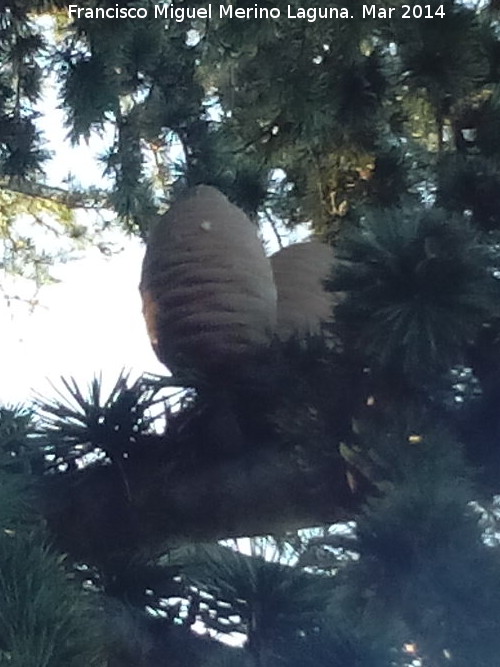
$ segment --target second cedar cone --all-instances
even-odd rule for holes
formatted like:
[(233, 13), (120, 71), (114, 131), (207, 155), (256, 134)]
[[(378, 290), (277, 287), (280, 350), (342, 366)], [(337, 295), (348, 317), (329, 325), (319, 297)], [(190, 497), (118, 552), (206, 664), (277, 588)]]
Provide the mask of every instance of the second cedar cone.
[(189, 190), (186, 196), (176, 201), (151, 232), (143, 264), (140, 288), (148, 333), (158, 358), (172, 370), (187, 369), (209, 374), (227, 370), (260, 347), (269, 343), (276, 326), (277, 295), (270, 263), (265, 254), (255, 226), (242, 211), (233, 205), (216, 188), (199, 186)]
[(333, 308), (336, 301), (335, 296), (326, 290), (323, 283), (330, 275), (334, 259), (333, 251), (331, 247), (317, 240), (312, 240), (287, 246), (270, 257), (278, 294), (277, 317), (277, 335), (282, 341), (295, 336), (301, 339), (311, 335), (321, 334), (321, 324), (331, 320)]

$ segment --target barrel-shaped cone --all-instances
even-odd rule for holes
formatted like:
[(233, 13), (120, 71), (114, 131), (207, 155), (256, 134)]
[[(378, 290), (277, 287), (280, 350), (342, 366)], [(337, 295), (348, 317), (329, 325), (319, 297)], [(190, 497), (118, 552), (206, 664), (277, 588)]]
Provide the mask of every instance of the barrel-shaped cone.
[(143, 310), (149, 335), (158, 358), (172, 370), (185, 369), (211, 373), (229, 369), (268, 343), (275, 330), (277, 296), (270, 263), (265, 254), (255, 226), (242, 211), (232, 204), (216, 189), (206, 186), (189, 189), (186, 196), (176, 201), (151, 232), (143, 264), (140, 288), (143, 301)]
[(324, 282), (330, 275), (334, 259), (332, 247), (315, 239), (295, 244), (282, 249), (270, 257), (278, 294), (277, 317), (277, 335), (282, 341), (294, 337), (301, 338), (321, 333), (322, 324), (331, 320), (335, 299), (334, 295), (325, 289)]

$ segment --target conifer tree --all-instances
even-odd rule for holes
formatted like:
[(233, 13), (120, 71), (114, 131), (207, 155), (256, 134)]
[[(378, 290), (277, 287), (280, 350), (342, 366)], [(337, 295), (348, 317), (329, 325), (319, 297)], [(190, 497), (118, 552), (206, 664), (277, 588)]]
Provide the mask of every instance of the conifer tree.
[[(333, 246), (334, 262), (326, 287), (338, 296), (328, 331), (305, 340), (274, 341), (241, 382), (233, 380), (229, 390), (197, 374), (129, 381), (123, 375), (106, 397), (97, 378), (87, 390), (66, 378), (61, 393), (39, 400), (28, 474), (52, 545), (81, 567), (101, 597), (109, 667), (175, 665), (274, 667), (446, 665), (492, 667), (500, 650), (498, 533), (500, 357), (499, 208), (500, 162), (499, 121), (500, 50), (497, 3), (430, 2), (408, 18), (404, 2), (374, 2), (379, 17), (364, 16), (359, 0), (350, 2), (351, 19), (298, 20), (286, 17), (233, 19), (214, 13), (211, 19), (181, 17), (182, 10), (207, 8), (207, 2), (174, 0), (174, 18), (155, 18), (153, 2), (124, 2), (120, 6), (148, 8), (147, 19), (99, 18), (90, 13), (69, 17), (66, 1), (5, 0), (0, 10), (0, 194), (35, 192), (45, 159), (32, 104), (41, 96), (45, 65), (58, 72), (70, 136), (78, 141), (112, 122), (116, 137), (104, 163), (115, 184), (107, 200), (128, 230), (147, 238), (151, 225), (186, 185), (214, 185), (256, 220), (265, 216), (290, 228), (309, 220), (316, 234)], [(56, 558), (43, 541), (25, 542), (5, 517), (5, 557), (14, 567), (0, 568), (4, 589), (18, 581), (14, 566), (26, 557), (33, 582), (43, 566), (65, 587)], [(73, 617), (63, 602), (50, 602), (54, 616), (44, 616), (42, 595), (17, 609), (57, 630)], [(12, 612), (0, 634), (2, 657), (28, 665), (12, 652), (25, 628)], [(93, 664), (69, 641), (66, 656), (50, 664), (30, 647), (32, 665)], [(255, 535), (268, 536), (261, 554), (238, 554), (227, 540)], [(46, 51), (47, 36), (35, 19), (43, 11), (56, 19), (59, 39)], [(228, 648), (215, 639), (237, 632), (243, 646)], [(162, 398), (165, 387), (184, 389), (177, 405)], [(173, 140), (183, 148), (181, 164), (168, 159)], [(20, 497), (17, 489), (5, 484), (5, 508)], [(84, 9), (116, 8), (116, 2), (79, 3)], [(251, 11), (256, 5), (240, 0), (233, 6)], [(289, 6), (295, 15), (302, 4), (293, 0)]]

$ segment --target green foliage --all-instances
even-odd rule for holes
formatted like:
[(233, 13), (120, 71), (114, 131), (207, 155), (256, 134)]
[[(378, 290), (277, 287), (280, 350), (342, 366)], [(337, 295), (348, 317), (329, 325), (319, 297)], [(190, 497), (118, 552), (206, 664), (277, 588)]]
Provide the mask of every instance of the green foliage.
[[(259, 557), (249, 557), (230, 549), (218, 547), (198, 552), (199, 563), (187, 567), (187, 575), (197, 586), (214, 594), (217, 599), (231, 604), (232, 613), (240, 616), (242, 629), (248, 637), (247, 648), (250, 654), (256, 657), (258, 664), (278, 658), (286, 651), (287, 644), (300, 636), (304, 637), (313, 634), (330, 598), (334, 583), (331, 578), (314, 576), (293, 567), (267, 561)], [(206, 620), (207, 625), (217, 630), (224, 628), (219, 619), (208, 616)]]
[[(397, 201), (408, 185), (404, 175), (414, 167), (397, 161), (399, 176), (389, 187), (383, 166), (394, 147), (417, 133), (432, 151), (448, 143), (444, 129), (455, 106), (484, 87), (496, 84), (497, 37), (488, 12), (448, 0), (443, 3), (433, 0), (431, 10), (443, 7), (443, 18), (415, 20), (401, 19), (401, 2), (391, 19), (362, 18), (360, 1), (351, 5), (351, 20), (298, 21), (285, 18), (242, 21), (214, 16), (210, 22), (192, 20), (164, 22), (153, 17), (153, 4), (144, 0), (134, 5), (149, 9), (149, 17), (141, 20), (77, 18), (72, 24), (61, 22), (60, 42), (54, 46), (53, 61), (62, 83), (62, 99), (72, 140), (84, 137), (112, 122), (116, 128), (116, 141), (105, 162), (116, 183), (110, 202), (129, 228), (144, 235), (157, 205), (167, 197), (164, 191), (179, 175), (171, 166), (159, 189), (153, 186), (146, 154), (164, 144), (167, 136), (176, 136), (182, 146), (185, 177), (189, 184), (203, 182), (217, 185), (247, 210), (254, 211), (264, 204), (264, 191), (274, 170), (283, 168), (289, 188), (294, 191), (286, 217), (312, 219), (318, 229), (336, 231), (347, 209), (366, 199), (366, 186), (379, 204)], [(41, 61), (46, 45), (22, 9), (5, 9), (7, 43), (4, 98), (13, 101), (17, 91), (32, 102), (40, 98)], [(22, 134), (27, 144), (21, 151), (16, 149), (17, 174), (29, 174), (43, 159), (35, 147), (37, 138), (24, 128)], [(51, 9), (57, 15), (61, 2), (30, 3), (36, 11)], [(482, 149), (491, 151), (490, 124), (482, 124)], [(429, 141), (429, 123), (434, 122), (437, 141)], [(23, 122), (23, 116), (6, 116), (6, 122)], [(301, 3), (291, 2), (292, 12), (296, 12)], [(192, 8), (205, 7), (207, 3), (197, 2)], [(371, 188), (371, 177), (380, 185)], [(418, 106), (426, 113), (413, 113)]]
[(365, 438), (377, 460), (384, 461), (391, 480), (382, 497), (370, 501), (364, 514), (359, 520), (357, 530), (360, 559), (351, 569), (351, 574), (358, 583), (360, 596), (366, 596), (366, 587), (370, 590), (372, 614), (380, 607), (390, 618), (399, 616), (411, 630), (423, 657), (436, 664), (442, 664), (443, 654), (450, 653), (457, 664), (466, 665), (472, 660), (477, 664), (490, 665), (496, 650), (498, 631), (498, 600), (492, 592), (496, 587), (500, 573), (494, 552), (483, 541), (478, 512), (470, 502), (474, 494), (469, 478), (470, 473), (461, 456), (460, 446), (443, 430), (416, 423), (415, 430), (393, 427), (389, 434), (386, 429), (366, 431)]
[(102, 398), (102, 379), (95, 377), (91, 383), (86, 396), (80, 389), (74, 379), (60, 379), (66, 393), (58, 391), (59, 398), (47, 399), (40, 398), (37, 404), (37, 414), (39, 422), (36, 430), (37, 436), (36, 443), (44, 453), (52, 455), (52, 466), (71, 463), (85, 455), (94, 453), (99, 461), (99, 450), (112, 460), (122, 458), (130, 447), (134, 446), (145, 432), (150, 431), (155, 417), (148, 413), (154, 405), (156, 394), (163, 385), (145, 378), (140, 378), (130, 385), (126, 373), (122, 372), (106, 398)]
[[(167, 434), (156, 434), (156, 447), (142, 448), (153, 425), (149, 412), (159, 397), (156, 384), (128, 383), (124, 374), (106, 397), (97, 378), (86, 392), (67, 379), (62, 394), (39, 402), (38, 439), (25, 439), (29, 415), (12, 408), (0, 411), (0, 596), (0, 662), (15, 665), (94, 665), (84, 630), (90, 628), (81, 598), (68, 585), (59, 558), (50, 550), (29, 504), (34, 456), (55, 499), (47, 514), (53, 536), (70, 545), (87, 540), (85, 555), (101, 565), (92, 571), (93, 583), (132, 606), (131, 614), (115, 613), (118, 660), (135, 665), (209, 665), (406, 667), (414, 657), (431, 666), (489, 667), (499, 661), (498, 540), (485, 541), (477, 505), (499, 492), (498, 403), (500, 399), (498, 243), (500, 41), (496, 3), (430, 2), (433, 10), (443, 5), (443, 18), (401, 19), (401, 2), (392, 2), (394, 18), (362, 19), (360, 0), (349, 3), (354, 19), (305, 21), (280, 19), (142, 20), (78, 18), (69, 24), (61, 1), (8, 2), (0, 8), (0, 234), (5, 243), (5, 268), (35, 267), (32, 275), (41, 275), (32, 234), (15, 229), (21, 213), (42, 224), (55, 215), (70, 238), (80, 236), (69, 211), (76, 202), (26, 200), (20, 185), (40, 174), (46, 156), (35, 120), (48, 60), (45, 39), (27, 10), (55, 12), (59, 31), (50, 56), (51, 70), (58, 73), (69, 133), (74, 142), (112, 126), (113, 143), (101, 161), (114, 186), (107, 200), (128, 230), (146, 237), (151, 222), (184, 184), (210, 183), (253, 215), (264, 212), (291, 228), (306, 220), (335, 246), (336, 264), (328, 287), (345, 294), (334, 315), (334, 351), (315, 341), (273, 347), (244, 386), (215, 391), (204, 384), (181, 403)], [(365, 501), (342, 559), (332, 539), (321, 544), (328, 559), (314, 573), (212, 547), (179, 571), (161, 566), (138, 541), (147, 542), (150, 520), (166, 545), (177, 514), (203, 522), (218, 512), (227, 532), (246, 531), (220, 498), (223, 474), (236, 487), (255, 461), (264, 461), (264, 482), (291, 460), (312, 488), (289, 484), (299, 523), (305, 497), (329, 499), (341, 487), (348, 494), (338, 516), (354, 519), (352, 508)], [(190, 629), (196, 619), (218, 634), (242, 629), (248, 645), (230, 654), (206, 638), (197, 643)], [(222, 435), (252, 445), (230, 453), (214, 450)], [(106, 471), (128, 459), (122, 485), (110, 483)], [(269, 452), (290, 458), (258, 459)], [(198, 537), (206, 527), (190, 521)], [(103, 558), (98, 539), (110, 548)], [(167, 155), (173, 142), (180, 156)], [(242, 457), (245, 472), (233, 464)], [(405, 642), (417, 652), (405, 655)]]
[(29, 436), (32, 429), (32, 413), (23, 407), (1, 407), (0, 412), (0, 652), (0, 663), (17, 667), (61, 667), (65, 665), (77, 667), (103, 665), (102, 637), (99, 633), (96, 601), (82, 593), (70, 578), (64, 567), (64, 558), (52, 549), (44, 532), (42, 519), (35, 510), (35, 492), (30, 471), (30, 447)]
[(28, 435), (32, 427), (32, 413), (21, 406), (2, 406), (0, 411), (0, 524), (4, 530), (13, 530), (22, 525), (30, 525), (34, 520), (34, 513), (31, 504), (33, 500), (33, 494), (28, 481), (28, 475), (30, 468)]
[(385, 667), (389, 665), (403, 665), (403, 661), (395, 661), (397, 652), (380, 645), (376, 642), (374, 637), (364, 635), (363, 631), (359, 626), (359, 621), (353, 619), (350, 625), (340, 618), (326, 616), (324, 622), (315, 635), (307, 640), (297, 640), (289, 645), (285, 664), (289, 667), (343, 667), (347, 665), (354, 665), (358, 667)]
[(114, 110), (116, 102), (116, 92), (113, 87), (113, 82), (109, 76), (104, 62), (97, 57), (91, 59), (84, 57), (74, 63), (69, 59), (64, 72), (64, 79), (63, 96), (71, 110), (69, 118), (72, 136), (75, 141), (81, 136), (89, 139), (91, 130), (102, 126), (106, 119), (106, 113)]
[(49, 157), (41, 145), (41, 138), (35, 124), (36, 114), (33, 105), (40, 98), (42, 71), (38, 60), (46, 48), (45, 42), (38, 30), (28, 23), (22, 12), (18, 15), (7, 8), (0, 9), (0, 88), (0, 176), (23, 177), (41, 172), (43, 163)]
[(443, 156), (438, 171), (437, 203), (444, 208), (456, 212), (470, 214), (472, 223), (480, 229), (486, 231), (497, 230), (500, 225), (499, 215), (500, 205), (500, 170), (498, 165), (493, 161), (485, 157), (450, 154)]
[[(278, 168), (285, 172), (290, 202), (281, 201), (288, 218), (312, 219), (318, 229), (336, 232), (348, 208), (369, 197), (386, 205), (397, 200), (409, 186), (405, 175), (415, 167), (397, 160), (399, 176), (389, 185), (384, 166), (395, 145), (417, 134), (433, 150), (448, 141), (443, 130), (455, 105), (485, 86), (495, 84), (497, 37), (487, 14), (459, 3), (432, 1), (431, 10), (443, 5), (444, 17), (430, 20), (403, 20), (399, 8), (392, 20), (362, 18), (361, 2), (352, 4), (352, 20), (297, 21), (286, 18), (242, 21), (214, 16), (210, 22), (194, 20), (164, 22), (153, 17), (153, 4), (144, 0), (134, 5), (149, 8), (148, 19), (138, 20), (77, 18), (72, 24), (62, 23), (61, 40), (55, 47), (52, 62), (59, 73), (69, 129), (73, 140), (89, 136), (109, 122), (116, 126), (115, 142), (106, 160), (107, 171), (116, 180), (111, 202), (128, 228), (144, 235), (158, 205), (169, 197), (165, 191), (180, 174), (171, 165), (158, 188), (146, 160), (149, 151), (165, 145), (167, 136), (174, 136), (182, 143), (184, 176), (189, 184), (204, 182), (216, 185), (250, 212), (262, 207), (270, 175)], [(6, 33), (13, 45), (6, 57), (10, 63), (23, 61), (22, 94), (32, 101), (40, 97), (40, 58), (46, 47), (29, 23), (24, 11), (7, 11)], [(33, 154), (21, 175), (40, 163), (30, 133), (23, 131)], [(5, 99), (14, 95), (14, 69), (5, 78)], [(60, 2), (36, 4), (36, 9), (59, 11)], [(429, 123), (433, 123), (437, 141), (429, 141)], [(205, 7), (207, 3), (197, 2), (192, 8)], [(292, 13), (301, 3), (291, 2)], [(413, 112), (419, 105), (425, 114)]]
[(409, 206), (390, 209), (369, 209), (357, 228), (347, 229), (338, 250), (339, 266), (335, 267), (330, 287), (336, 291), (345, 291), (345, 302), (337, 308), (338, 320), (346, 323), (349, 345), (353, 343), (374, 368), (391, 368), (402, 371), (410, 378), (441, 371), (463, 361), (467, 347), (472, 343), (483, 325), (497, 314), (499, 284), (494, 275), (496, 258), (490, 247), (481, 241), (463, 219), (454, 218), (443, 210)]
[[(397, 26), (398, 36), (401, 40), (400, 55), (408, 84), (412, 88), (425, 90), (438, 114), (446, 112), (450, 101), (461, 98), (483, 82), (487, 71), (487, 64), (479, 22), (475, 11), (452, 0), (443, 3), (436, 1), (429, 3), (432, 10), (442, 5), (446, 16), (440, 19), (418, 20), (400, 20), (401, 25)], [(455, 47), (460, 43), (460, 49)]]
[(475, 143), (480, 153), (486, 157), (492, 158), (493, 157), (498, 159), (498, 153), (500, 149), (500, 123), (498, 118), (500, 105), (500, 92), (497, 86), (492, 89), (492, 93), (484, 102), (478, 110), (477, 124), (474, 128), (476, 134)]
[(62, 559), (36, 536), (27, 534), (7, 533), (3, 531), (0, 535), (0, 645), (1, 662), (18, 667), (60, 667), (64, 665), (79, 667), (103, 664), (98, 638), (97, 627), (93, 628), (95, 622), (94, 611), (79, 591), (71, 585), (62, 567)]

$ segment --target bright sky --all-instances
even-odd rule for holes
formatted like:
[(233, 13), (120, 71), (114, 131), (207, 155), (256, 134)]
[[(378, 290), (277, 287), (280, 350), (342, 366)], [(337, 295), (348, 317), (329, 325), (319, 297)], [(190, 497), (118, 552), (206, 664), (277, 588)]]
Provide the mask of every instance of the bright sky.
[[(32, 313), (25, 304), (14, 301), (9, 304), (0, 300), (0, 403), (26, 402), (34, 391), (51, 392), (46, 377), (56, 383), (61, 375), (72, 376), (85, 383), (102, 370), (106, 383), (113, 383), (122, 368), (131, 369), (136, 374), (143, 372), (162, 373), (166, 371), (157, 361), (151, 349), (142, 317), (138, 288), (143, 251), (140, 241), (115, 232), (109, 238), (117, 248), (123, 247), (122, 251), (107, 257), (95, 247), (82, 254), (82, 258), (59, 266), (52, 272), (62, 282), (41, 288), (38, 298), (39, 304)], [(58, 108), (55, 88), (47, 91), (41, 124), (55, 156), (47, 168), (48, 184), (60, 186), (71, 171), (82, 185), (101, 184), (102, 165), (95, 160), (107, 143), (97, 138), (74, 148), (65, 139), (64, 116)], [(15, 294), (33, 292), (34, 287), (18, 282), (13, 288)]]

